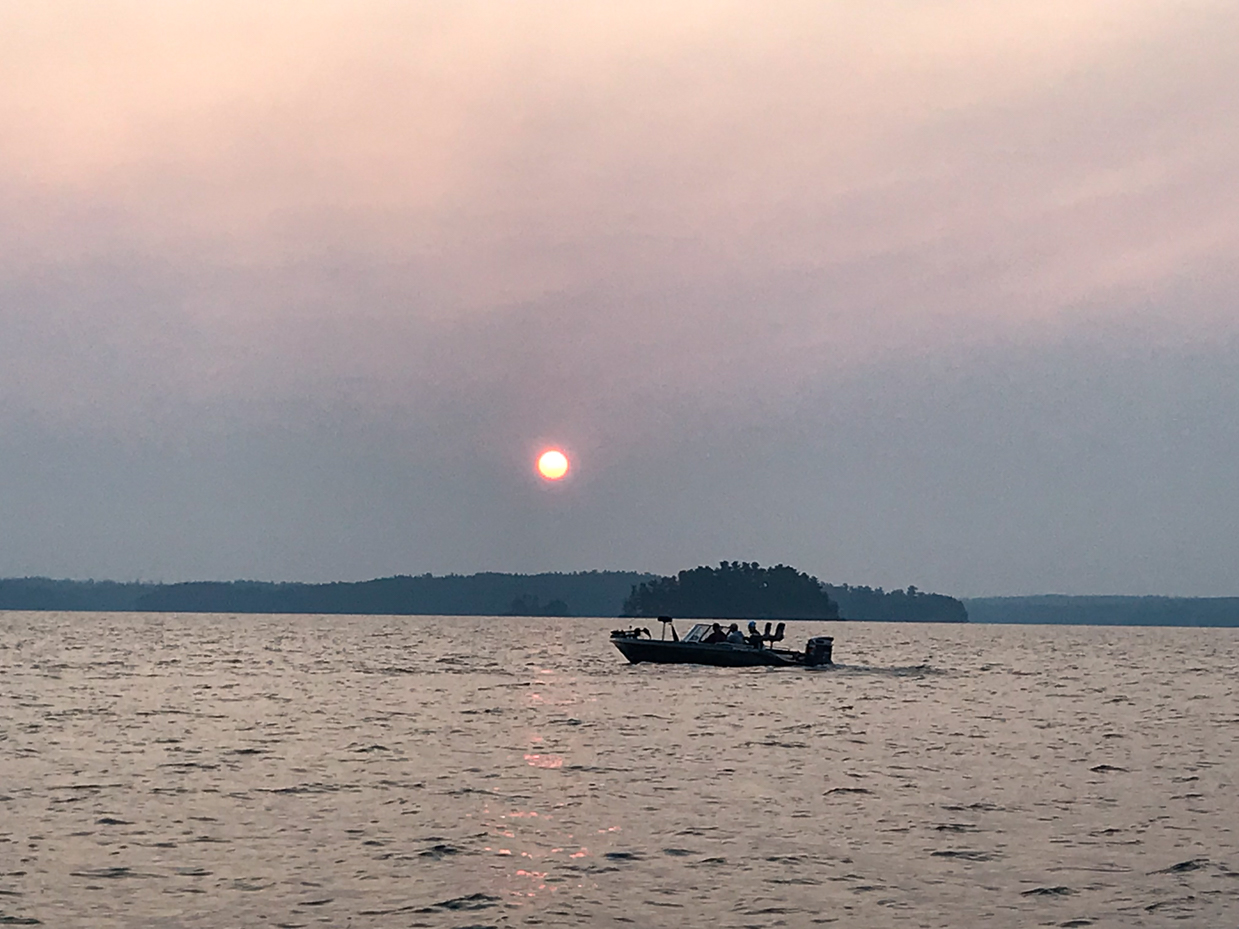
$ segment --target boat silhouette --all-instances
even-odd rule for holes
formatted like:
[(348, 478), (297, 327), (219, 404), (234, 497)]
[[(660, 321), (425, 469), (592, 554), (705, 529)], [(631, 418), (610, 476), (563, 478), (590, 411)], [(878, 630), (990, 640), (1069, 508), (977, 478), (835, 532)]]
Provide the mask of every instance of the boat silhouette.
[(833, 636), (818, 636), (809, 638), (803, 652), (774, 646), (784, 638), (785, 623), (780, 622), (772, 633), (770, 621), (766, 623), (764, 633), (757, 632), (755, 623), (749, 622), (750, 631), (744, 642), (705, 642), (714, 624), (697, 622), (682, 639), (677, 633), (671, 617), (658, 617), (662, 624), (662, 636), (658, 640), (652, 637), (648, 629), (638, 627), (611, 631), (611, 641), (630, 663), (648, 662), (652, 663), (697, 664), (726, 667), (774, 666), (779, 667), (816, 667), (832, 665)]

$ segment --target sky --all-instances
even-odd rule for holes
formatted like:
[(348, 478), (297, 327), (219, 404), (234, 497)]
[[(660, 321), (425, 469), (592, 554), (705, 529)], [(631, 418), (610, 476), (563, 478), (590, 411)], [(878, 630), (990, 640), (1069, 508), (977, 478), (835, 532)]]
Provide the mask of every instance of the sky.
[[(665, 573), (725, 559), (791, 564), (832, 582), (918, 588), (966, 596), (1041, 592), (1239, 596), (1239, 7), (1230, 0), (892, 0), (471, 2), (0, 0), (0, 576), (142, 579), (352, 580), (400, 573), (628, 569)], [(570, 454), (570, 478), (550, 486), (534, 475), (534, 458), (549, 444)]]

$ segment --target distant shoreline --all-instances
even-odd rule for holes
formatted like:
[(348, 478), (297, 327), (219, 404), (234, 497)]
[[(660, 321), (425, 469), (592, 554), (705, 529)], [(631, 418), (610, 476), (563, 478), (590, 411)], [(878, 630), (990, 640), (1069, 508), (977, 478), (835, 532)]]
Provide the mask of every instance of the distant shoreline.
[[(659, 577), (645, 572), (589, 571), (576, 573), (440, 575), (399, 576), (358, 582), (307, 583), (255, 581), (160, 583), (61, 580), (38, 577), (0, 579), (0, 611), (161, 612), (202, 613), (380, 615), (621, 617), (623, 603), (635, 586)], [(1100, 596), (1052, 595), (940, 598), (962, 604), (970, 624), (1239, 627), (1239, 597)], [(908, 602), (901, 592), (827, 586), (842, 608), (840, 622), (930, 622), (903, 612)]]
[[(243, 580), (161, 583), (59, 580), (42, 577), (0, 579), (0, 610), (281, 614), (596, 617), (652, 616), (663, 614), (762, 619), (829, 618), (840, 615), (861, 621), (967, 622), (967, 611), (957, 598), (920, 591), (829, 585), (786, 566), (770, 568), (734, 562), (715, 568), (696, 568), (673, 577), (624, 571), (524, 574), (489, 572), (466, 575), (403, 575), (358, 582), (303, 583)], [(638, 592), (677, 586), (684, 577), (693, 581), (674, 604), (632, 601)], [(738, 584), (736, 575), (764, 583)], [(700, 584), (703, 572), (716, 583)]]
[(991, 624), (1222, 627), (1239, 627), (1239, 597), (1204, 598), (1153, 596), (1104, 596), (1037, 595), (1008, 597), (962, 598), (973, 624)]

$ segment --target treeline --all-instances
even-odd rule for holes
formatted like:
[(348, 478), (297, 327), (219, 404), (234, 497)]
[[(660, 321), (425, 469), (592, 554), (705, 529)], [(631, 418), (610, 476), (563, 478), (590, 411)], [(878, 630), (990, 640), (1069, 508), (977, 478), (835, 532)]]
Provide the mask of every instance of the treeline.
[(82, 581), (58, 580), (41, 577), (0, 579), (0, 609), (15, 610), (99, 611), (112, 612), (134, 611), (140, 598), (152, 589), (153, 585), (140, 583), (126, 583), (107, 581)]
[(965, 601), (974, 621), (984, 623), (1098, 625), (1239, 627), (1239, 598), (1195, 598), (1152, 596), (1086, 596), (1042, 595), (1043, 596), (975, 598)]
[(887, 592), (880, 588), (827, 585), (812, 576), (785, 565), (764, 568), (755, 563), (721, 562), (717, 568), (702, 566), (667, 577), (660, 577), (638, 584), (624, 603), (624, 615), (635, 617), (666, 615), (694, 618), (761, 619), (846, 619), (882, 621), (939, 622), (968, 622), (968, 612), (961, 601), (947, 596), (922, 592), (913, 587)]
[(969, 622), (969, 609), (958, 599), (940, 594), (924, 592), (911, 585), (905, 590), (884, 591), (881, 587), (825, 585), (826, 592), (839, 604), (840, 616), (849, 619), (872, 621), (949, 622)]
[(639, 583), (654, 576), (637, 572), (592, 571), (575, 573), (446, 575), (399, 576), (354, 583), (344, 582), (317, 584), (246, 581), (162, 584), (56, 580), (44, 578), (0, 579), (0, 609), (244, 613), (378, 614), (391, 615), (511, 615), (618, 616), (625, 596)]
[(669, 577), (637, 572), (597, 571), (571, 573), (396, 576), (366, 581), (316, 584), (255, 581), (160, 583), (56, 580), (45, 578), (0, 579), (0, 610), (24, 610), (427, 615), (560, 616), (658, 616), (753, 619), (848, 619), (922, 621), (967, 621), (967, 612), (957, 599), (915, 590), (885, 592), (881, 588), (830, 586), (789, 566), (762, 567), (754, 563), (724, 562), (717, 568), (701, 567)]
[(755, 563), (723, 562), (716, 568), (702, 566), (667, 577), (660, 577), (637, 584), (623, 604), (624, 616), (651, 617), (662, 615), (692, 618), (746, 619), (833, 619), (839, 616), (838, 605), (830, 598), (821, 582), (809, 575), (784, 565), (764, 568)]

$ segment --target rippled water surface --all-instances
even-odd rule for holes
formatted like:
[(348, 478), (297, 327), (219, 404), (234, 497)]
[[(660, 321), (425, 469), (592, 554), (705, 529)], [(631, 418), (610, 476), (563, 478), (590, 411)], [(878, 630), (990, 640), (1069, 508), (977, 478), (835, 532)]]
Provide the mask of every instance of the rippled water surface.
[(819, 671), (627, 665), (606, 639), (615, 621), (456, 618), (0, 613), (0, 924), (63, 926), (813, 926), (1239, 926), (1239, 703), (1236, 692), (1239, 630), (792, 624), (793, 645), (816, 633), (834, 634), (837, 668)]

